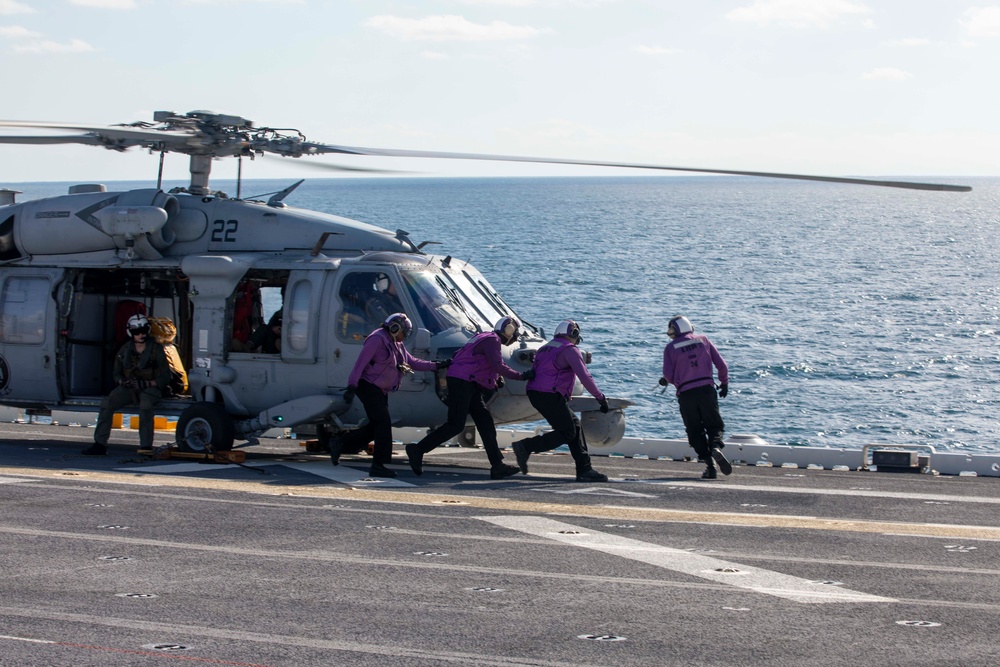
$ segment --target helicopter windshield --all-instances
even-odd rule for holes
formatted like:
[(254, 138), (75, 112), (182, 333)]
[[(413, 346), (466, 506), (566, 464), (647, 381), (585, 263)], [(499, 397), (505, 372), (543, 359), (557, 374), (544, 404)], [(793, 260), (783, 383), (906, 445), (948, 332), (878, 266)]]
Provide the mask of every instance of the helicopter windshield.
[(472, 330), (482, 330), (483, 324), (475, 314), (461, 298), (458, 292), (445, 283), (438, 274), (428, 271), (403, 271), (401, 273), (408, 293), (416, 308), (423, 325), (434, 335), (450, 330), (464, 328)]
[(444, 271), (445, 278), (450, 282), (453, 289), (458, 292), (473, 312), (476, 320), (485, 325), (487, 329), (492, 328), (495, 322), (502, 317), (513, 314), (498, 297), (493, 289), (482, 276), (477, 273), (465, 269), (460, 271)]

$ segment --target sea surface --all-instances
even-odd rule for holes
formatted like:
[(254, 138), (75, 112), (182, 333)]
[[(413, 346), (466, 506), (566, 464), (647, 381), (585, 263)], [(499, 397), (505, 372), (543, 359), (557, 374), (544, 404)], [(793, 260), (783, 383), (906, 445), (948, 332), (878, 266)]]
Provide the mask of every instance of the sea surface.
[[(755, 434), (772, 443), (840, 447), (885, 444), (929, 445), (941, 450), (1000, 453), (1000, 179), (948, 179), (973, 186), (972, 193), (948, 193), (762, 179), (698, 177), (436, 178), (307, 179), (285, 202), (409, 232), (414, 242), (439, 241), (427, 250), (472, 261), (521, 317), (551, 333), (561, 319), (580, 321), (585, 347), (593, 353), (591, 371), (604, 393), (634, 402), (627, 410), (627, 436), (683, 438), (683, 428), (672, 391), (658, 387), (668, 318), (683, 313), (714, 342), (730, 366), (730, 394), (719, 403), (730, 434)], [(20, 184), (21, 200), (65, 192), (65, 184)], [(243, 182), (243, 196), (283, 189), (291, 180)], [(141, 183), (109, 183), (109, 189), (149, 186)], [(234, 194), (235, 184), (217, 180), (214, 186)]]

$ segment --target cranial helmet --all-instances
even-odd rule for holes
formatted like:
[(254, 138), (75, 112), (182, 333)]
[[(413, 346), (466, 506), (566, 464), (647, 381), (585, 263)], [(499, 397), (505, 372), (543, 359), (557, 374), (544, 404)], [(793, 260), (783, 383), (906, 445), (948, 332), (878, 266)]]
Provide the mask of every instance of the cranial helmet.
[(519, 333), (520, 324), (517, 319), (508, 316), (500, 319), (496, 322), (493, 331), (499, 335), (503, 344), (508, 345), (516, 339)]
[(668, 324), (667, 331), (669, 337), (671, 338), (688, 333), (692, 333), (694, 328), (690, 321), (685, 316), (679, 315), (671, 319)]
[(387, 274), (383, 273), (378, 273), (376, 276), (375, 285), (376, 289), (380, 292), (386, 292), (389, 288), (390, 284), (390, 280)]
[(383, 322), (383, 326), (388, 332), (394, 336), (402, 332), (402, 338), (407, 338), (412, 330), (412, 323), (405, 313), (393, 313)]
[(138, 334), (150, 334), (150, 324), (146, 316), (139, 314), (135, 315), (131, 316), (127, 323), (127, 332), (130, 336)]
[(579, 324), (572, 320), (564, 320), (558, 324), (555, 331), (555, 335), (559, 336), (559, 335), (568, 337), (578, 342), (582, 341)]

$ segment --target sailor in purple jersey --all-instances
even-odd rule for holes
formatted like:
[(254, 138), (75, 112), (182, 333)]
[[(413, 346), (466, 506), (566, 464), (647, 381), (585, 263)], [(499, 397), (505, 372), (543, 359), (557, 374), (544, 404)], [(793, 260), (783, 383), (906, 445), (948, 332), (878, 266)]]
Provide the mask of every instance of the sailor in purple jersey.
[[(690, 445), (707, 467), (702, 477), (706, 479), (717, 479), (716, 463), (725, 476), (732, 473), (731, 465), (722, 452), (723, 444), (724, 423), (719, 411), (718, 397), (727, 397), (729, 377), (728, 366), (716, 348), (706, 336), (694, 333), (694, 327), (685, 316), (675, 316), (668, 324), (667, 332), (671, 340), (665, 347), (663, 355), (663, 374), (659, 382), (663, 386), (675, 384), (680, 411)], [(718, 372), (720, 388), (717, 396), (713, 376), (713, 365)]]
[(557, 326), (554, 338), (537, 351), (533, 366), (536, 376), (527, 383), (527, 395), (532, 405), (548, 422), (552, 430), (544, 434), (514, 442), (512, 446), (521, 472), (527, 474), (527, 462), (530, 454), (549, 451), (563, 444), (568, 445), (576, 466), (576, 480), (580, 482), (607, 482), (609, 477), (593, 470), (579, 418), (569, 407), (569, 402), (577, 378), (599, 402), (601, 413), (608, 413), (609, 407), (605, 395), (599, 390), (588, 370), (578, 346), (581, 339), (579, 326), (574, 320), (565, 320)]
[(338, 465), (341, 452), (346, 449), (356, 450), (374, 440), (374, 453), (369, 475), (373, 477), (396, 477), (396, 473), (385, 465), (391, 461), (392, 451), (391, 418), (388, 407), (388, 393), (398, 389), (404, 374), (414, 370), (432, 371), (449, 366), (450, 360), (439, 362), (428, 361), (414, 357), (407, 351), (402, 342), (412, 330), (412, 323), (404, 313), (396, 313), (389, 316), (380, 327), (366, 337), (361, 352), (348, 379), (348, 387), (344, 394), (344, 399), (349, 405), (356, 394), (362, 401), (368, 421), (365, 426), (343, 437), (331, 439), (330, 450), (333, 465)]
[(448, 402), (448, 419), (445, 423), (424, 437), (420, 442), (407, 445), (406, 450), (411, 468), (416, 475), (422, 475), (423, 455), (465, 430), (467, 416), (471, 415), (481, 438), (491, 466), (491, 479), (501, 479), (518, 472), (518, 467), (505, 464), (497, 442), (496, 430), (492, 415), (486, 405), (487, 401), (498, 388), (503, 386), (503, 377), (515, 380), (526, 380), (532, 378), (532, 372), (521, 373), (504, 364), (500, 345), (511, 345), (518, 337), (520, 324), (514, 317), (502, 317), (495, 325), (493, 331), (478, 334), (468, 341), (454, 356), (447, 374)]

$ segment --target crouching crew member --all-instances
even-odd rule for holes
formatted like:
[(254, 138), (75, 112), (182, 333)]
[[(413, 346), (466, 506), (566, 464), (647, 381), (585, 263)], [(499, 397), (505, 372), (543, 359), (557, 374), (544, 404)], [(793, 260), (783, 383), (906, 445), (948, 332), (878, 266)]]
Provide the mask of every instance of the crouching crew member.
[[(694, 327), (685, 316), (676, 316), (668, 322), (667, 334), (672, 339), (665, 347), (663, 355), (663, 375), (658, 383), (663, 386), (675, 384), (679, 407), (689, 444), (707, 466), (702, 476), (706, 479), (717, 479), (716, 463), (725, 476), (731, 474), (732, 466), (722, 452), (723, 444), (724, 423), (719, 410), (718, 397), (727, 397), (729, 379), (728, 366), (714, 345), (706, 336), (694, 333)], [(713, 378), (713, 365), (718, 372), (720, 387), (717, 395)]]
[(165, 388), (169, 385), (171, 378), (170, 366), (163, 346), (149, 335), (151, 327), (147, 317), (138, 313), (129, 319), (126, 328), (131, 338), (122, 346), (116, 355), (113, 372), (113, 378), (117, 385), (102, 401), (94, 435), (95, 444), (81, 452), (86, 455), (105, 455), (115, 412), (129, 405), (138, 405), (140, 449), (152, 449), (154, 432), (154, 407), (161, 399)]
[(341, 451), (360, 442), (362, 447), (374, 439), (374, 453), (369, 475), (373, 477), (396, 477), (396, 473), (385, 465), (391, 462), (392, 450), (392, 422), (388, 405), (388, 393), (397, 390), (404, 375), (415, 370), (430, 371), (449, 366), (450, 361), (434, 362), (416, 358), (408, 352), (402, 342), (412, 331), (412, 323), (404, 313), (396, 313), (389, 316), (380, 327), (366, 337), (360, 354), (349, 377), (344, 399), (349, 406), (356, 394), (362, 402), (368, 421), (366, 425), (341, 438), (332, 438), (330, 444), (332, 465), (338, 465)]
[(486, 403), (503, 383), (503, 377), (515, 380), (528, 380), (533, 372), (520, 373), (504, 363), (501, 352), (501, 345), (508, 346), (518, 339), (520, 324), (514, 317), (504, 317), (496, 322), (493, 331), (478, 334), (468, 341), (454, 356), (446, 377), (448, 393), (448, 421), (417, 442), (406, 445), (406, 452), (411, 468), (416, 475), (421, 475), (423, 455), (464, 431), (467, 417), (471, 415), (482, 440), (491, 468), (491, 479), (502, 479), (518, 472), (518, 467), (503, 463), (503, 456), (499, 449), (494, 421)]
[(574, 320), (565, 320), (557, 326), (554, 338), (537, 351), (533, 366), (535, 376), (527, 383), (527, 395), (532, 406), (547, 420), (552, 430), (544, 434), (514, 442), (512, 446), (521, 472), (527, 474), (529, 454), (549, 451), (563, 444), (568, 445), (576, 467), (576, 480), (580, 482), (606, 482), (609, 478), (593, 469), (580, 421), (568, 404), (577, 378), (599, 402), (601, 413), (608, 413), (609, 407), (605, 395), (599, 390), (588, 370), (578, 346), (581, 339), (579, 326)]

